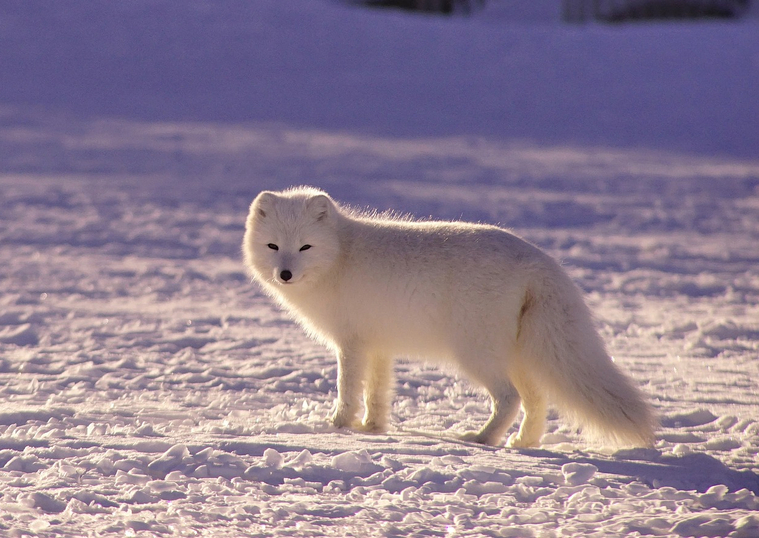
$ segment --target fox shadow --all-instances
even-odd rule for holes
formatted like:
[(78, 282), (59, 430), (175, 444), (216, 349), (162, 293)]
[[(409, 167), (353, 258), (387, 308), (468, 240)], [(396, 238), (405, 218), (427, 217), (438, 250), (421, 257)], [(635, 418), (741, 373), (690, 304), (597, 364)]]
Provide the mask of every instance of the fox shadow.
[(725, 485), (730, 493), (746, 489), (759, 496), (759, 474), (748, 470), (740, 470), (732, 469), (716, 458), (707, 454), (694, 452), (686, 455), (663, 455), (658, 450), (644, 450), (620, 451), (611, 458), (607, 458), (584, 455), (580, 456), (565, 455), (545, 450), (523, 450), (523, 454), (549, 459), (559, 465), (575, 462), (593, 464), (601, 473), (619, 477), (624, 480), (636, 480), (654, 488), (669, 487), (680, 490), (695, 490), (702, 493), (717, 485)]

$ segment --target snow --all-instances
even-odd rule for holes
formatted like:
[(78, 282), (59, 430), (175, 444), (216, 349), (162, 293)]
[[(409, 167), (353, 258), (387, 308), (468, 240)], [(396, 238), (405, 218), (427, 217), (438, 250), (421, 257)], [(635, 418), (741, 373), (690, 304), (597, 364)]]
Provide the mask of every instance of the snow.
[[(756, 21), (570, 26), (550, 20), (547, 1), (521, 12), (489, 6), (469, 17), (442, 18), (359, 8), (332, 1), (162, 1), (103, 4), (26, 0), (0, 6), (0, 280), (0, 535), (7, 536), (604, 536), (759, 536), (759, 99), (759, 34)], [(259, 190), (306, 183), (321, 186), (342, 202), (427, 216), (478, 220), (508, 225), (558, 258), (584, 290), (615, 360), (638, 381), (662, 418), (655, 448), (617, 451), (588, 443), (553, 413), (541, 449), (520, 451), (456, 441), (456, 433), (478, 428), (488, 416), (487, 398), (454, 372), (400, 360), (391, 429), (378, 435), (336, 430), (325, 423), (335, 395), (336, 360), (295, 326), (247, 280), (239, 255), (248, 203)]]

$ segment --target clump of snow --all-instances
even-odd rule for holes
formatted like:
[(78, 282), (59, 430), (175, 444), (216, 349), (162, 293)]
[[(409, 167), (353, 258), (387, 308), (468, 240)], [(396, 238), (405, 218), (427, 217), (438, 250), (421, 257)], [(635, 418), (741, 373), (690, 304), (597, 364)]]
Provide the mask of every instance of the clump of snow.
[(562, 466), (561, 471), (567, 484), (571, 486), (575, 486), (583, 484), (589, 481), (599, 469), (594, 464), (569, 463)]
[(264, 451), (263, 458), (266, 466), (271, 467), (277, 469), (281, 468), (284, 460), (283, 456), (273, 448), (268, 448)]
[(372, 462), (370, 454), (365, 450), (343, 453), (333, 457), (331, 461), (332, 466), (341, 471), (357, 475), (370, 473), (381, 469), (381, 467)]

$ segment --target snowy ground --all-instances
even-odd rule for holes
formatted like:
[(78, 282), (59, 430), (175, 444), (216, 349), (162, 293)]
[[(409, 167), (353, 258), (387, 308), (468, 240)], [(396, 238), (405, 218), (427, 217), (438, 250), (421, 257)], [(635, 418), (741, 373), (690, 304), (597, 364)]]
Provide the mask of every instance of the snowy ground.
[[(105, 111), (77, 94), (65, 68), (31, 66), (41, 88), (25, 103), (20, 80), (0, 89), (0, 455), (0, 536), (476, 536), (759, 536), (759, 175), (757, 105), (749, 93), (759, 77), (759, 39), (754, 25), (622, 28), (619, 37), (606, 28), (507, 27), (476, 19), (443, 23), (422, 18), (361, 12), (317, 3), (326, 29), (361, 20), (392, 33), (417, 23), (425, 31), (463, 43), (481, 31), (530, 50), (545, 42), (546, 54), (533, 57), (541, 76), (508, 91), (539, 101), (576, 84), (577, 115), (599, 104), (599, 114), (579, 123), (576, 138), (566, 121), (554, 132), (550, 118), (522, 110), (512, 114), (535, 125), (470, 131), (471, 116), (488, 118), (493, 101), (471, 103), (448, 120), (433, 117), (436, 94), (430, 107), (388, 128), (382, 107), (320, 126), (319, 113), (276, 121), (254, 109), (242, 122), (219, 117), (220, 103), (186, 118), (199, 86), (178, 93), (176, 109), (161, 115), (151, 108), (167, 96), (139, 93)], [(560, 258), (587, 294), (613, 355), (651, 398), (663, 421), (655, 450), (615, 451), (588, 444), (554, 415), (540, 450), (520, 451), (455, 442), (454, 433), (477, 428), (489, 415), (486, 397), (454, 373), (400, 361), (392, 429), (382, 436), (336, 431), (324, 421), (335, 394), (336, 363), (264, 298), (243, 274), (239, 251), (247, 205), (259, 189), (314, 183), (345, 202), (430, 216), (503, 223)], [(629, 67), (632, 86), (653, 92), (644, 76), (661, 68), (660, 89), (675, 88), (661, 100), (640, 102), (642, 119), (617, 104), (635, 92), (583, 98), (580, 81), (554, 90), (548, 72), (564, 59), (585, 55), (594, 43), (613, 43), (632, 51), (656, 33), (681, 53), (704, 37), (738, 45), (731, 62), (684, 57), (683, 72), (668, 73), (670, 56)], [(57, 42), (54, 31), (29, 48), (29, 28), (19, 16), (0, 59), (7, 68)], [(692, 80), (712, 98), (724, 87), (734, 99), (704, 111), (700, 96), (670, 107), (685, 80)], [(304, 22), (290, 4), (261, 1), (263, 21)], [(100, 62), (118, 71), (118, 48), (97, 24), (94, 40), (103, 45)], [(659, 113), (692, 120), (671, 138)], [(171, 31), (189, 42), (192, 26), (180, 17)], [(419, 75), (418, 87), (438, 89), (439, 75)], [(487, 84), (504, 81), (474, 77), (474, 94), (488, 94)], [(605, 145), (598, 130), (619, 121), (631, 129), (612, 130)], [(334, 62), (334, 73), (350, 82), (353, 67)], [(263, 24), (246, 34), (252, 41), (268, 35)], [(233, 7), (218, 16), (236, 29)], [(139, 2), (121, 14), (139, 21)], [(58, 103), (46, 93), (57, 87), (67, 98)], [(255, 58), (273, 73), (278, 62)], [(423, 63), (427, 49), (411, 59)]]

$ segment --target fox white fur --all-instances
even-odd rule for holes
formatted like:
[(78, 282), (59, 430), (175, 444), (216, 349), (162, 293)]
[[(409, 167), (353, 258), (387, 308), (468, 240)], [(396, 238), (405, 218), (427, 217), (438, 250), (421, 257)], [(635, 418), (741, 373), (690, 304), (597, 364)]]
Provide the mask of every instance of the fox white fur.
[(324, 191), (300, 186), (283, 192), (262, 192), (252, 201), (243, 244), (245, 263), (254, 279), (314, 337), (336, 350), (338, 365), (337, 398), (331, 421), (337, 427), (350, 427), (379, 432), (387, 428), (392, 401), (393, 357), (432, 359), (455, 365), (470, 380), (484, 387), (490, 395), (492, 414), (482, 430), (463, 435), (463, 439), (491, 445), (499, 444), (522, 407), (524, 417), (518, 431), (509, 437), (508, 446), (529, 447), (540, 445), (549, 402), (584, 432), (617, 445), (648, 446), (654, 441), (655, 417), (640, 392), (610, 359), (580, 292), (557, 262), (534, 246), (503, 229), (489, 225), (458, 222), (418, 221), (357, 212), (338, 205)]

